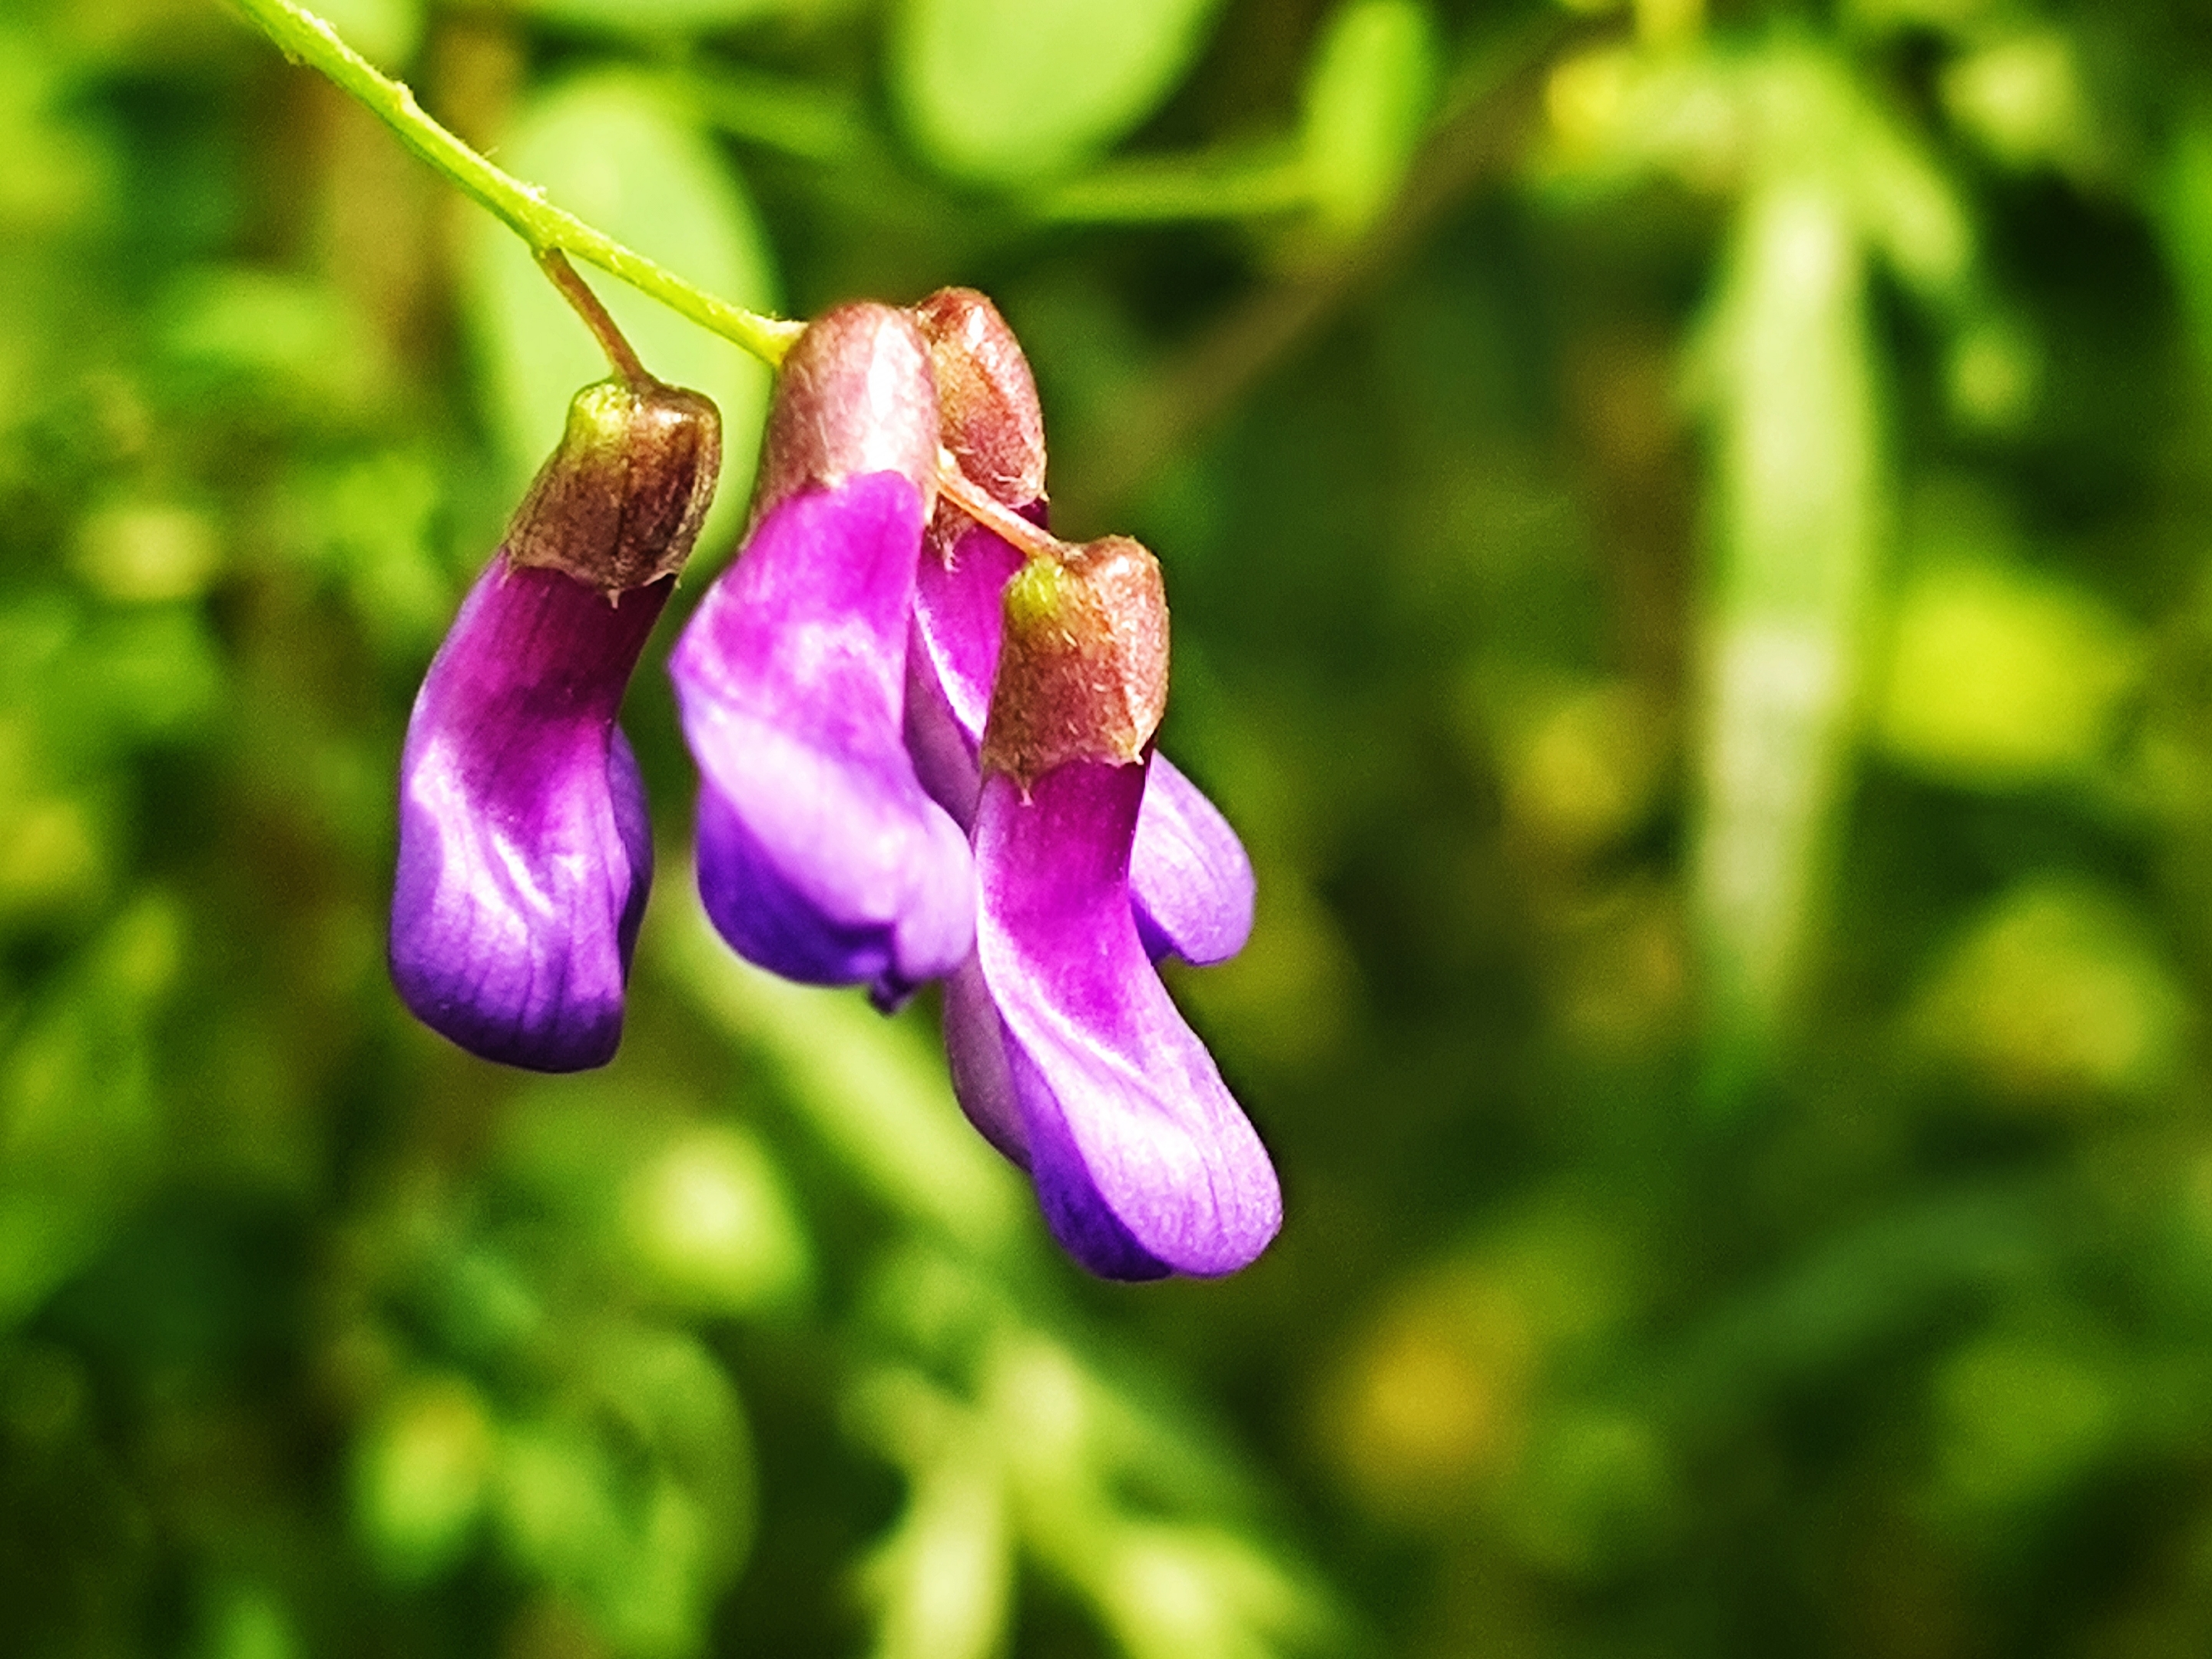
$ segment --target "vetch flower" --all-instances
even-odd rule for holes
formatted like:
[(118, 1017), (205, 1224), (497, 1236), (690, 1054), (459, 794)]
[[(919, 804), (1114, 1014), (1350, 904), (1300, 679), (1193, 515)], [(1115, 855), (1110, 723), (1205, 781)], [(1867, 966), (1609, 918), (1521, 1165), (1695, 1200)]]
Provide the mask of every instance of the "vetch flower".
[(543, 1071), (569, 1071), (605, 1064), (619, 1043), (628, 967), (651, 882), (652, 847), (639, 769), (616, 720), (629, 679), (711, 501), (720, 453), (719, 416), (708, 398), (640, 377), (599, 382), (576, 395), (562, 443), (538, 475), (498, 551), (466, 598), (421, 688), (411, 714), (401, 764), (398, 854), (388, 952), (394, 985), (415, 1016), (463, 1048), (487, 1059)]
[[(981, 786), (978, 755), (1000, 652), (1002, 594), (1024, 558), (1007, 538), (940, 496), (928, 533), (917, 581), (913, 640), (908, 648), (906, 719), (909, 747), (925, 786), (965, 828), (973, 823)], [(1021, 519), (1041, 528), (1047, 521), (1042, 415), (1029, 366), (1012, 332), (988, 298), (970, 289), (950, 289), (929, 296), (912, 313), (929, 346), (945, 447), (972, 483)], [(1248, 856), (1225, 817), (1179, 769), (1155, 756), (1143, 796), (1133, 855), (1131, 888), (1139, 935), (1154, 959), (1172, 954), (1200, 966), (1224, 960), (1243, 947), (1253, 920), (1254, 878)]]
[(979, 758), (982, 779), (972, 830), (979, 891), (975, 953), (948, 984), (945, 1030), (957, 1094), (979, 1129), (1031, 1172), (1048, 1225), (1064, 1247), (1093, 1273), (1119, 1279), (1229, 1273), (1255, 1260), (1280, 1225), (1280, 1194), (1268, 1157), (1202, 1043), (1175, 1009), (1149, 957), (1130, 903), (1131, 863), (1167, 681), (1167, 615), (1157, 561), (1134, 541), (1112, 538), (1030, 562), (1006, 586), (997, 674)]
[(702, 902), (720, 933), (743, 957), (787, 977), (811, 983), (866, 983), (880, 1006), (896, 1006), (921, 981), (947, 973), (968, 954), (973, 933), (973, 871), (965, 835), (919, 781), (902, 732), (908, 623), (922, 536), (935, 500), (939, 410), (927, 347), (910, 316), (882, 305), (850, 305), (817, 319), (790, 349), (770, 412), (750, 532), (736, 563), (708, 592), (670, 659), (685, 734), (701, 772), (696, 863)]

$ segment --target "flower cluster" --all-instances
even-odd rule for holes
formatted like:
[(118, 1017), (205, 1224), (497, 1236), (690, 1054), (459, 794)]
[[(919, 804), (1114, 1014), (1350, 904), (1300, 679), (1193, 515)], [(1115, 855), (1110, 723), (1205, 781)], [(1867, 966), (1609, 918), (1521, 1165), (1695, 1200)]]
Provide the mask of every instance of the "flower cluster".
[[(1162, 957), (1214, 963), (1240, 950), (1252, 923), (1252, 870), (1218, 811), (1152, 749), (1167, 689), (1168, 617), (1158, 562), (1125, 538), (1070, 548), (1048, 532), (1042, 416), (1025, 359), (995, 308), (976, 293), (947, 289), (910, 310), (852, 304), (821, 317), (791, 347), (771, 409), (744, 545), (695, 611), (671, 658), (682, 725), (700, 773), (696, 873), (705, 911), (732, 948), (763, 968), (811, 984), (862, 984), (887, 1011), (937, 978), (955, 1093), (981, 1132), (1030, 1172), (1054, 1234), (1089, 1269), (1114, 1278), (1227, 1273), (1254, 1260), (1279, 1225), (1279, 1194), (1267, 1152), (1155, 971)], [(580, 414), (430, 670), (408, 738), (392, 962), (404, 996), (425, 1021), (481, 1054), (551, 1070), (600, 1063), (618, 1036), (623, 982), (651, 863), (635, 770), (613, 718), (623, 685), (696, 529), (712, 464), (681, 467), (659, 427), (630, 471), (647, 502), (594, 519), (550, 501), (583, 454), (606, 452), (607, 418)], [(557, 508), (565, 531), (605, 550), (562, 569), (534, 551)], [(653, 389), (653, 410), (690, 395)]]

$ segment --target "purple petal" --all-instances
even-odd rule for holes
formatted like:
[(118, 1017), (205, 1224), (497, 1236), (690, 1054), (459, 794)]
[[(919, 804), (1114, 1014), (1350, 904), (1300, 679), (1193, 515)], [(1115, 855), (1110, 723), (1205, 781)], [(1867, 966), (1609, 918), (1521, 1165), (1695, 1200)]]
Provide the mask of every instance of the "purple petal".
[(995, 1010), (1002, 1055), (990, 1054), (990, 1024), (961, 1005), (956, 1084), (965, 1072), (977, 1097), (964, 1103), (988, 1134), (1005, 1109), (988, 1094), (1000, 1059), (1028, 1162), (1052, 1231), (1081, 1263), (1107, 1278), (1143, 1279), (1175, 1272), (1209, 1277), (1235, 1271), (1257, 1257), (1280, 1225), (1280, 1194), (1267, 1153), (1204, 1047), (1170, 1001), (1138, 937), (1127, 898), (1128, 851), (1146, 784), (1144, 767), (1076, 761), (1045, 775), (1026, 801), (1012, 781), (995, 775), (984, 782), (975, 834), (980, 891), (975, 964)]
[[(971, 522), (953, 542), (947, 559), (926, 547), (921, 554), (916, 582), (907, 712), (908, 744), (927, 787), (964, 829), (971, 823), (981, 780), (976, 757), (991, 699), (1001, 638), (1003, 591), (1024, 562), (1022, 554), (994, 532)], [(1043, 503), (1025, 509), (1025, 515), (1042, 522)]]
[[(927, 793), (965, 830), (970, 823), (980, 780), (977, 742), (972, 734), (963, 728), (950, 703), (939, 678), (930, 665), (919, 614), (909, 626), (903, 720), (905, 745), (919, 781)], [(924, 553), (925, 568), (931, 556)]]
[[(970, 525), (956, 540), (949, 564), (925, 549), (917, 579), (905, 714), (908, 747), (926, 788), (963, 827), (971, 826), (981, 781), (977, 757), (1000, 652), (1003, 587), (1022, 564), (1022, 554), (981, 526)], [(1201, 791), (1167, 760), (1156, 757), (1143, 803), (1133, 857), (1131, 888), (1139, 934), (1153, 960), (1172, 954), (1198, 966), (1225, 961), (1242, 950), (1252, 927), (1255, 885), (1250, 861), (1232, 827)], [(1023, 511), (1042, 524), (1045, 507), (1039, 501)]]
[(1130, 882), (1137, 931), (1154, 961), (1172, 954), (1194, 965), (1210, 965), (1234, 957), (1248, 940), (1254, 920), (1255, 878), (1249, 859), (1234, 830), (1206, 796), (1164, 757), (1154, 755), (1133, 848)]
[(919, 489), (899, 472), (877, 472), (790, 496), (764, 515), (737, 564), (708, 592), (670, 659), (684, 731), (702, 774), (697, 859), (700, 890), (708, 914), (727, 942), (745, 957), (782, 975), (811, 983), (870, 982), (879, 1003), (896, 1003), (921, 981), (949, 972), (969, 953), (973, 931), (973, 866), (961, 830), (924, 792), (902, 739), (908, 629), (925, 507)]
[(643, 790), (633, 755), (614, 721), (633, 666), (670, 593), (668, 580), (624, 594), (619, 605), (572, 577), (546, 568), (510, 569), (502, 554), (471, 589), (425, 678), (411, 716), (401, 766), (398, 857), (389, 944), (394, 985), (417, 1018), (483, 1058), (540, 1071), (573, 1071), (606, 1063), (619, 1042), (627, 970), (651, 881), (652, 852)]
[(1004, 1029), (976, 956), (972, 955), (945, 981), (942, 1022), (949, 1071), (955, 1095), (972, 1124), (999, 1152), (1025, 1170), (1030, 1166), (1026, 1140), (1006, 1054)]
[[(978, 740), (989, 709), (1002, 633), (1002, 603), (1006, 584), (1024, 564), (1024, 555), (992, 531), (971, 522), (953, 542), (949, 557), (924, 556), (917, 578), (915, 604), (921, 634), (948, 703), (963, 729)], [(1023, 516), (1042, 524), (1045, 517), (1042, 502), (1023, 510)]]

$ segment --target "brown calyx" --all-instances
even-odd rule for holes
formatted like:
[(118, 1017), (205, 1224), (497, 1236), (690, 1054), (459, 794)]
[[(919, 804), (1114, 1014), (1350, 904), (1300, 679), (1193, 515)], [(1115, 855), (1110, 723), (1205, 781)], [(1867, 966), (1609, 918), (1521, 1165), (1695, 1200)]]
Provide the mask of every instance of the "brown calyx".
[[(974, 289), (949, 288), (927, 296), (912, 312), (928, 345), (940, 404), (940, 441), (962, 473), (989, 497), (1041, 523), (1047, 469), (1042, 416), (1030, 366), (1011, 328), (988, 298)], [(927, 538), (932, 551), (949, 567), (958, 537), (975, 520), (951, 500), (940, 496)]]
[(781, 366), (767, 423), (751, 511), (754, 525), (780, 502), (806, 489), (832, 486), (848, 477), (890, 471), (905, 474), (933, 503), (940, 415), (927, 344), (911, 316), (889, 306), (864, 302), (837, 307), (813, 321), (793, 344)]
[(940, 408), (940, 440), (969, 477), (1003, 503), (1024, 507), (1044, 495), (1046, 457), (1042, 410), (1030, 366), (1012, 331), (988, 298), (970, 289), (941, 289), (917, 305), (912, 313), (929, 349)]
[(573, 398), (564, 434), (512, 519), (503, 546), (512, 566), (556, 568), (615, 598), (680, 570), (688, 558), (713, 497), (721, 458), (720, 422), (716, 406), (704, 395), (650, 380), (633, 381), (617, 378), (586, 386)]
[(1047, 772), (1075, 759), (1128, 764), (1141, 759), (1164, 714), (1168, 684), (1169, 628), (1164, 583), (1158, 561), (1141, 544), (1115, 536), (1073, 549), (1062, 562), (1034, 559), (1008, 583), (1004, 601), (1004, 632), (993, 699), (982, 742), (982, 766), (1015, 779), (1025, 793)]

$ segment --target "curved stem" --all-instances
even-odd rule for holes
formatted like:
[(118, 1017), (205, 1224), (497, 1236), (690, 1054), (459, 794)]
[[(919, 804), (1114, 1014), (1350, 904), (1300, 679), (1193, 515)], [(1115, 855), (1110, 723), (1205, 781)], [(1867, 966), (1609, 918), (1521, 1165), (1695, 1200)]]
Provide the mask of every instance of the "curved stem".
[(652, 386), (655, 382), (599, 300), (559, 249), (543, 249), (537, 254), (538, 264), (598, 340), (617, 374), (633, 388)]
[(561, 252), (604, 270), (775, 367), (804, 325), (760, 315), (707, 293), (546, 200), (541, 191), (500, 169), (424, 112), (408, 87), (381, 74), (350, 48), (323, 19), (291, 0), (235, 0), (235, 3), (293, 60), (313, 67), (383, 120), (408, 148), (526, 240), (535, 252)]
[(1031, 560), (1045, 559), (1060, 563), (1067, 551), (1067, 545), (1047, 531), (1010, 509), (969, 477), (949, 450), (939, 449), (937, 482), (939, 493), (968, 515)]

